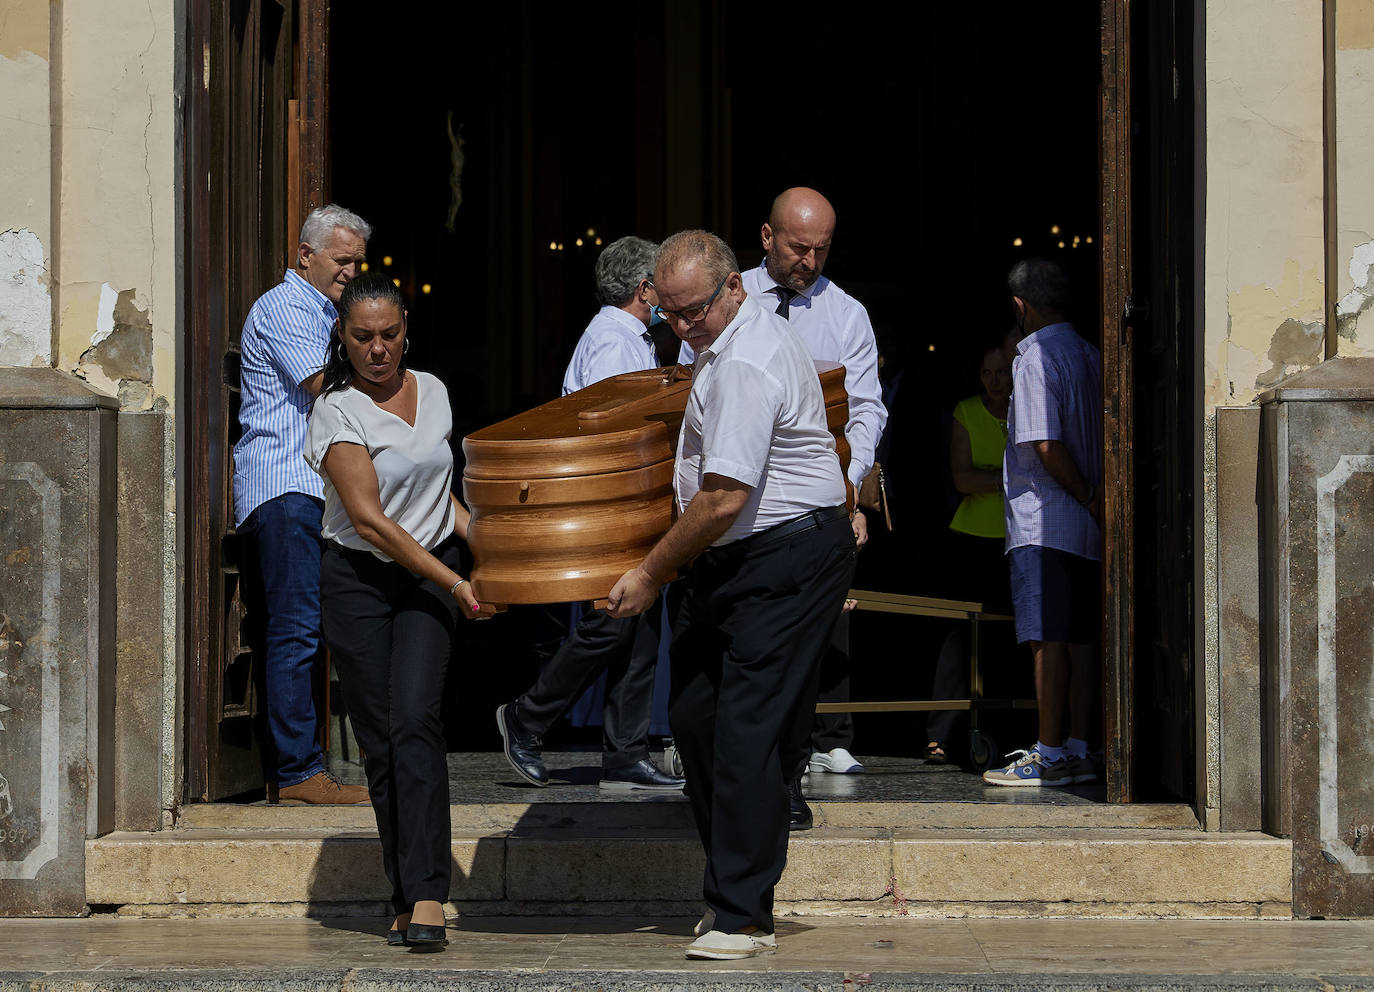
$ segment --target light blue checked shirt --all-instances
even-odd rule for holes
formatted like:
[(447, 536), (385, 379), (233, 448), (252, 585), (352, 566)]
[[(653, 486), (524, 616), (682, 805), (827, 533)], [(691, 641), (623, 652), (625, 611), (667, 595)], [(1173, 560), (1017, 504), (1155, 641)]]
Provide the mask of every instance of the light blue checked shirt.
[(1100, 488), (1102, 476), (1102, 420), (1101, 357), (1098, 349), (1080, 337), (1070, 323), (1049, 324), (1020, 341), (1013, 364), (1013, 388), (1008, 418), (1008, 436), (1003, 468), (1007, 550), (1030, 545), (1055, 548), (1095, 561), (1101, 558), (1101, 531), (1089, 512), (1051, 477), (1034, 450), (1034, 441), (1057, 440), (1063, 443), (1087, 484)]
[(260, 504), (293, 491), (323, 498), (322, 481), (304, 460), (303, 449), (312, 396), (299, 385), (323, 367), (337, 313), (332, 302), (294, 271), (288, 271), (282, 282), (259, 298), (249, 312), (241, 336), (241, 403), (239, 416), (243, 434), (234, 449), (233, 488), (236, 526), (240, 526)]

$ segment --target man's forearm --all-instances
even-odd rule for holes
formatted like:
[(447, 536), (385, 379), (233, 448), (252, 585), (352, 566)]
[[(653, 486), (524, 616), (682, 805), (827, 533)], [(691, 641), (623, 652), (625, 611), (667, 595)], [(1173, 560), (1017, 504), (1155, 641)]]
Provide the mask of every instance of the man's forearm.
[(666, 583), (684, 566), (723, 535), (735, 521), (747, 501), (748, 490), (701, 490), (691, 501), (683, 514), (653, 548), (640, 567), (658, 584)]
[(1068, 450), (1060, 441), (1054, 440), (1035, 441), (1034, 447), (1042, 465), (1055, 481), (1077, 501), (1085, 504), (1091, 500), (1094, 494), (1094, 487), (1084, 479)]

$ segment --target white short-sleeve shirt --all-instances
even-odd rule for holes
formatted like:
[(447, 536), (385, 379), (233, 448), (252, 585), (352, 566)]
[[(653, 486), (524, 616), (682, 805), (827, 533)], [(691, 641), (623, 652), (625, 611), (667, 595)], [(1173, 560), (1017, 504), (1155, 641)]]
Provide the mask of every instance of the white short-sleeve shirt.
[(382, 560), (391, 559), (357, 534), (333, 484), (321, 469), (328, 448), (335, 443), (354, 443), (366, 448), (376, 470), (383, 513), (430, 551), (454, 533), (453, 507), (450, 497), (454, 462), (449, 444), (452, 428), (452, 417), (446, 389), (434, 375), (407, 370), (416, 379), (417, 401), (414, 427), (377, 405), (364, 393), (349, 386), (317, 399), (306, 430), (304, 460), (323, 477), (325, 503), (321, 536), (351, 549), (369, 551)]
[[(878, 351), (875, 334), (866, 309), (827, 277), (821, 275), (811, 286), (792, 297), (787, 321), (815, 360), (839, 362), (845, 366), (845, 383), (850, 415), (845, 434), (851, 449), (849, 478), (857, 490), (875, 461), (875, 453), (889, 415), (881, 396), (882, 389), (878, 374)], [(775, 311), (779, 301), (776, 292), (779, 285), (766, 270), (766, 258), (759, 266), (742, 274), (744, 289), (763, 309)], [(690, 347), (683, 344), (681, 362), (690, 363), (695, 358)]]
[(731, 543), (812, 510), (844, 504), (846, 496), (839, 460), (827, 425), (823, 396), (813, 360), (788, 323), (747, 296), (734, 318), (709, 349), (697, 356), (691, 390), (684, 415), (675, 472), (675, 490), (680, 511), (684, 511), (708, 474), (722, 475), (750, 487), (750, 496), (739, 516), (715, 545)]

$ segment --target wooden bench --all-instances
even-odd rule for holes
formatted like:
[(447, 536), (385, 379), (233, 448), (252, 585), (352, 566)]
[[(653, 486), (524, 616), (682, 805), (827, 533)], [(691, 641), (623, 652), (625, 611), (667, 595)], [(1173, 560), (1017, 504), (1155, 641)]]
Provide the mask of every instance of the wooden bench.
[(857, 610), (963, 620), (970, 623), (969, 697), (960, 699), (865, 701), (819, 703), (815, 709), (819, 713), (925, 712), (955, 710), (968, 711), (970, 715), (970, 757), (976, 766), (986, 769), (999, 754), (996, 741), (979, 729), (978, 713), (985, 710), (1036, 709), (1035, 699), (984, 697), (980, 664), (981, 625), (988, 622), (1003, 623), (1013, 621), (1013, 616), (985, 611), (982, 603), (851, 589), (847, 596), (857, 601)]

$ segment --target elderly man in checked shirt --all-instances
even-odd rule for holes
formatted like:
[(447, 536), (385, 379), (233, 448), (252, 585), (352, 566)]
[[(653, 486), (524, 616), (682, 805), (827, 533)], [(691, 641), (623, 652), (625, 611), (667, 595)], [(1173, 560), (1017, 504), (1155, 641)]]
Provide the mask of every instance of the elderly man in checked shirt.
[[(548, 772), (542, 758), (543, 737), (603, 671), (607, 676), (603, 721), (603, 771), (599, 788), (615, 791), (647, 790), (666, 791), (681, 790), (684, 779), (661, 772), (649, 761), (648, 743), (660, 633), (659, 610), (653, 607), (638, 617), (615, 618), (587, 603), (580, 619), (529, 690), (496, 710), (496, 721), (510, 766), (526, 781), (541, 788), (549, 784)], [(629, 235), (608, 245), (596, 262), (595, 277), (601, 308), (580, 337), (565, 375), (563, 390), (565, 395), (614, 376), (659, 367), (649, 325), (657, 322), (654, 311), (658, 301), (650, 284), (657, 244)]]
[(317, 722), (312, 691), (312, 667), (321, 648), (320, 589), (322, 498), (321, 478), (304, 461), (303, 448), (309, 412), (321, 385), (322, 371), (337, 315), (335, 305), (364, 260), (371, 226), (351, 211), (332, 204), (312, 211), (302, 227), (295, 269), (287, 271), (282, 282), (259, 298), (249, 312), (241, 335), (241, 437), (235, 447), (233, 486), (236, 529), (244, 541), (245, 577), (257, 592), (265, 626), (265, 705), (269, 735), (265, 769), (281, 803), (357, 804), (369, 801), (365, 787), (344, 785), (326, 770), (316, 735)]
[[(1016, 263), (1007, 278), (1023, 339), (1017, 344), (1003, 473), (1007, 540), (1017, 641), (1032, 643), (1039, 719), (1039, 741), (1005, 767), (984, 772), (986, 783), (1002, 786), (1062, 786), (1093, 781), (1098, 777), (1086, 745), (1098, 683), (1096, 647), (1101, 620), (1102, 394), (1100, 351), (1078, 335), (1065, 316), (1069, 303), (1069, 281), (1061, 266), (1048, 260), (1032, 259)], [(1066, 702), (1070, 735), (1063, 736)]]

